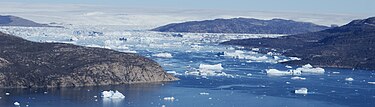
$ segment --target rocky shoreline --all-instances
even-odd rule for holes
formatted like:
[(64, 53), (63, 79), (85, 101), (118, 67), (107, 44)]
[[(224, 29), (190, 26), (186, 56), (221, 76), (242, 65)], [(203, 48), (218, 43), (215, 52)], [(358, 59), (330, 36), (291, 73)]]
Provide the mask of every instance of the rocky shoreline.
[(271, 48), (281, 50), (283, 50), (283, 55), (297, 57), (301, 58), (303, 59), (298, 61), (284, 62), (290, 64), (301, 65), (309, 63), (315, 66), (324, 67), (351, 68), (358, 69), (375, 70), (375, 26), (375, 17), (365, 19), (355, 20), (343, 26), (333, 28), (317, 32), (286, 36), (275, 38), (257, 38), (253, 39), (233, 40), (222, 43), (220, 44), (229, 45), (237, 45), (244, 46), (250, 48), (254, 47), (259, 48)]
[(0, 32), (0, 82), (0, 88), (23, 88), (46, 87), (67, 87), (90, 86), (125, 84), (152, 82), (173, 81), (179, 79), (171, 75), (166, 73), (160, 65), (153, 60), (131, 53), (124, 53), (112, 50), (99, 48), (93, 48), (60, 43), (40, 43), (28, 41), (16, 36), (5, 34)]

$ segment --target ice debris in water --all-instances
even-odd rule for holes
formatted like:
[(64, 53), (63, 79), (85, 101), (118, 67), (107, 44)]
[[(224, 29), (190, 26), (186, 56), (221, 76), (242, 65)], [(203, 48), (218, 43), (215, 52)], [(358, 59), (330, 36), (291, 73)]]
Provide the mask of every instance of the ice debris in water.
[(375, 86), (375, 82), (368, 82), (368, 84), (374, 84)]
[(306, 78), (300, 77), (296, 76), (298, 77), (291, 77), (292, 80), (306, 80)]
[(266, 71), (267, 75), (276, 76), (280, 76), (291, 75), (291, 72), (285, 71), (280, 71), (276, 69), (267, 69)]
[(294, 68), (291, 66), (287, 65), (284, 67), (289, 68)]
[(282, 71), (275, 69), (268, 69), (266, 70), (267, 74), (268, 75), (275, 76), (279, 76), (294, 75), (301, 75), (302, 73), (315, 74), (324, 74), (325, 70), (322, 68), (315, 68), (310, 65), (311, 64), (307, 64), (303, 66), (294, 70)]
[(354, 81), (354, 79), (350, 77), (349, 78), (345, 78), (345, 81)]
[(322, 74), (326, 71), (322, 68), (318, 68), (320, 67), (315, 68), (311, 65), (309, 64), (307, 64), (301, 67), (296, 69), (297, 71), (301, 71), (303, 73), (317, 73)]
[(102, 93), (102, 97), (105, 98), (118, 99), (122, 99), (126, 97), (123, 95), (123, 94), (116, 90), (117, 91), (113, 91), (111, 90), (109, 91), (103, 91)]
[(168, 53), (160, 53), (156, 54), (151, 55), (153, 56), (163, 58), (172, 58), (173, 57), (172, 54)]
[(209, 95), (209, 93), (203, 92), (201, 92), (200, 95)]
[(296, 94), (308, 94), (308, 89), (306, 88), (301, 88), (296, 90), (293, 92)]
[(267, 75), (274, 76), (279, 76), (294, 75), (301, 75), (301, 72), (296, 70), (282, 71), (275, 69), (267, 69), (266, 71)]
[(165, 97), (162, 99), (169, 101), (174, 101), (176, 99), (173, 97)]
[(223, 70), (224, 68), (223, 69), (222, 64), (208, 65), (210, 64), (200, 64), (199, 69), (212, 70)]
[(7, 93), (4, 94), (7, 96), (9, 96), (11, 94), (7, 92)]
[(20, 103), (18, 102), (14, 102), (15, 107), (16, 106), (20, 106)]

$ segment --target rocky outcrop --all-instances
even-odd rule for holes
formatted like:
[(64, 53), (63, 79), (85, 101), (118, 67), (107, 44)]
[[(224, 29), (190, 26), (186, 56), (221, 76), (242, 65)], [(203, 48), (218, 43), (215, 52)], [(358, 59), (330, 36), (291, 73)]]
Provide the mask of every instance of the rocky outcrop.
[(292, 61), (287, 63), (297, 64), (299, 65), (309, 63), (315, 65), (315, 66), (326, 67), (353, 68), (366, 69), (370, 69), (375, 70), (375, 17), (366, 19), (360, 20), (355, 20), (346, 25), (317, 32), (295, 35), (287, 36), (276, 38), (263, 38), (255, 39), (233, 40), (227, 42), (221, 43), (228, 45), (238, 45), (250, 47), (254, 47), (273, 48), (277, 49), (286, 50), (284, 55), (291, 56), (295, 56), (304, 59), (300, 61)]
[(25, 19), (20, 17), (8, 15), (4, 16), (0, 15), (0, 26), (16, 26), (31, 27), (59, 27), (57, 26), (50, 26), (46, 24), (43, 24), (37, 23), (33, 21)]
[(297, 34), (311, 32), (319, 31), (330, 28), (329, 27), (317, 25), (312, 23), (302, 22), (298, 22), (290, 20), (278, 19), (267, 20), (263, 20), (248, 18), (235, 18), (231, 19), (220, 19), (200, 21), (195, 21), (180, 23), (176, 23), (170, 24), (153, 29), (151, 31), (170, 32), (178, 32), (201, 33), (237, 33), (258, 34)]
[(60, 43), (39, 43), (28, 41), (18, 37), (1, 33), (0, 34), (0, 88), (17, 88), (40, 87), (65, 87), (88, 86), (123, 84), (149, 82), (172, 81), (178, 79), (166, 73), (160, 65), (153, 60), (131, 53), (124, 53), (112, 50), (99, 48), (92, 48)]

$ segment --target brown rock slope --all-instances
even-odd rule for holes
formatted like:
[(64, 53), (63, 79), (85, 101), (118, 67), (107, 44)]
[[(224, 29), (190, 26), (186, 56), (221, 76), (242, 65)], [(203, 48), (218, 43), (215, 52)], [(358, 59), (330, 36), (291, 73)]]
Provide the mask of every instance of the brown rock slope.
[(19, 88), (42, 87), (62, 87), (107, 85), (149, 82), (172, 81), (178, 79), (171, 75), (167, 74), (160, 65), (154, 61), (144, 57), (135, 54), (119, 52), (112, 50), (97, 48), (92, 48), (60, 43), (38, 43), (25, 40), (21, 38), (6, 34), (0, 32), (0, 88)]

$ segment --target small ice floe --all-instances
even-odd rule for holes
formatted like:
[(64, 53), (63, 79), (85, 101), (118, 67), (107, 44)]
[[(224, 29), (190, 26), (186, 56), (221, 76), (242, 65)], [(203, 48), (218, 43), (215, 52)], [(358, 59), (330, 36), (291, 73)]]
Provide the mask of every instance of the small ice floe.
[(20, 103), (18, 102), (14, 102), (15, 107), (16, 106), (20, 106)]
[(248, 73), (247, 76), (252, 76), (252, 74), (250, 73)]
[(213, 70), (223, 70), (224, 68), (223, 69), (222, 64), (208, 65), (210, 64), (200, 64), (199, 69)]
[(292, 75), (292, 73), (288, 71), (282, 71), (275, 69), (267, 69), (266, 71), (267, 75), (274, 76), (279, 76)]
[(368, 84), (372, 84), (375, 85), (375, 82), (368, 82)]
[(340, 74), (340, 72), (331, 72), (334, 74)]
[(318, 68), (314, 68), (312, 65), (308, 64), (305, 64), (307, 65), (303, 65), (302, 67), (296, 69), (297, 71), (301, 71), (303, 73), (311, 73), (324, 74), (325, 70), (323, 68), (319, 68), (318, 66)]
[(48, 94), (48, 92), (44, 92), (44, 94)]
[(350, 81), (348, 82), (353, 81), (354, 81), (354, 79), (350, 77), (349, 78), (345, 78), (345, 81)]
[(306, 80), (306, 78), (300, 77), (296, 76), (298, 77), (291, 77), (292, 80)]
[(294, 91), (295, 94), (304, 94), (304, 95), (308, 94), (308, 89), (306, 88), (301, 88)]
[(7, 92), (6, 91), (5, 95), (8, 96), (11, 94)]
[(118, 99), (122, 99), (126, 97), (123, 95), (123, 94), (116, 90), (117, 91), (113, 91), (111, 90), (109, 91), (103, 91), (102, 93), (102, 97), (105, 98)]
[(203, 92), (201, 92), (200, 95), (209, 95), (209, 93)]
[(168, 53), (160, 53), (156, 54), (151, 55), (153, 56), (163, 58), (172, 58), (173, 57), (172, 54)]
[(294, 68), (291, 66), (287, 65), (284, 67), (289, 68)]
[(176, 99), (173, 97), (164, 97), (163, 99), (167, 101), (174, 101)]
[(295, 57), (288, 57), (292, 60), (301, 60), (301, 58)]
[(168, 74), (179, 75), (181, 75), (175, 71), (167, 71)]

